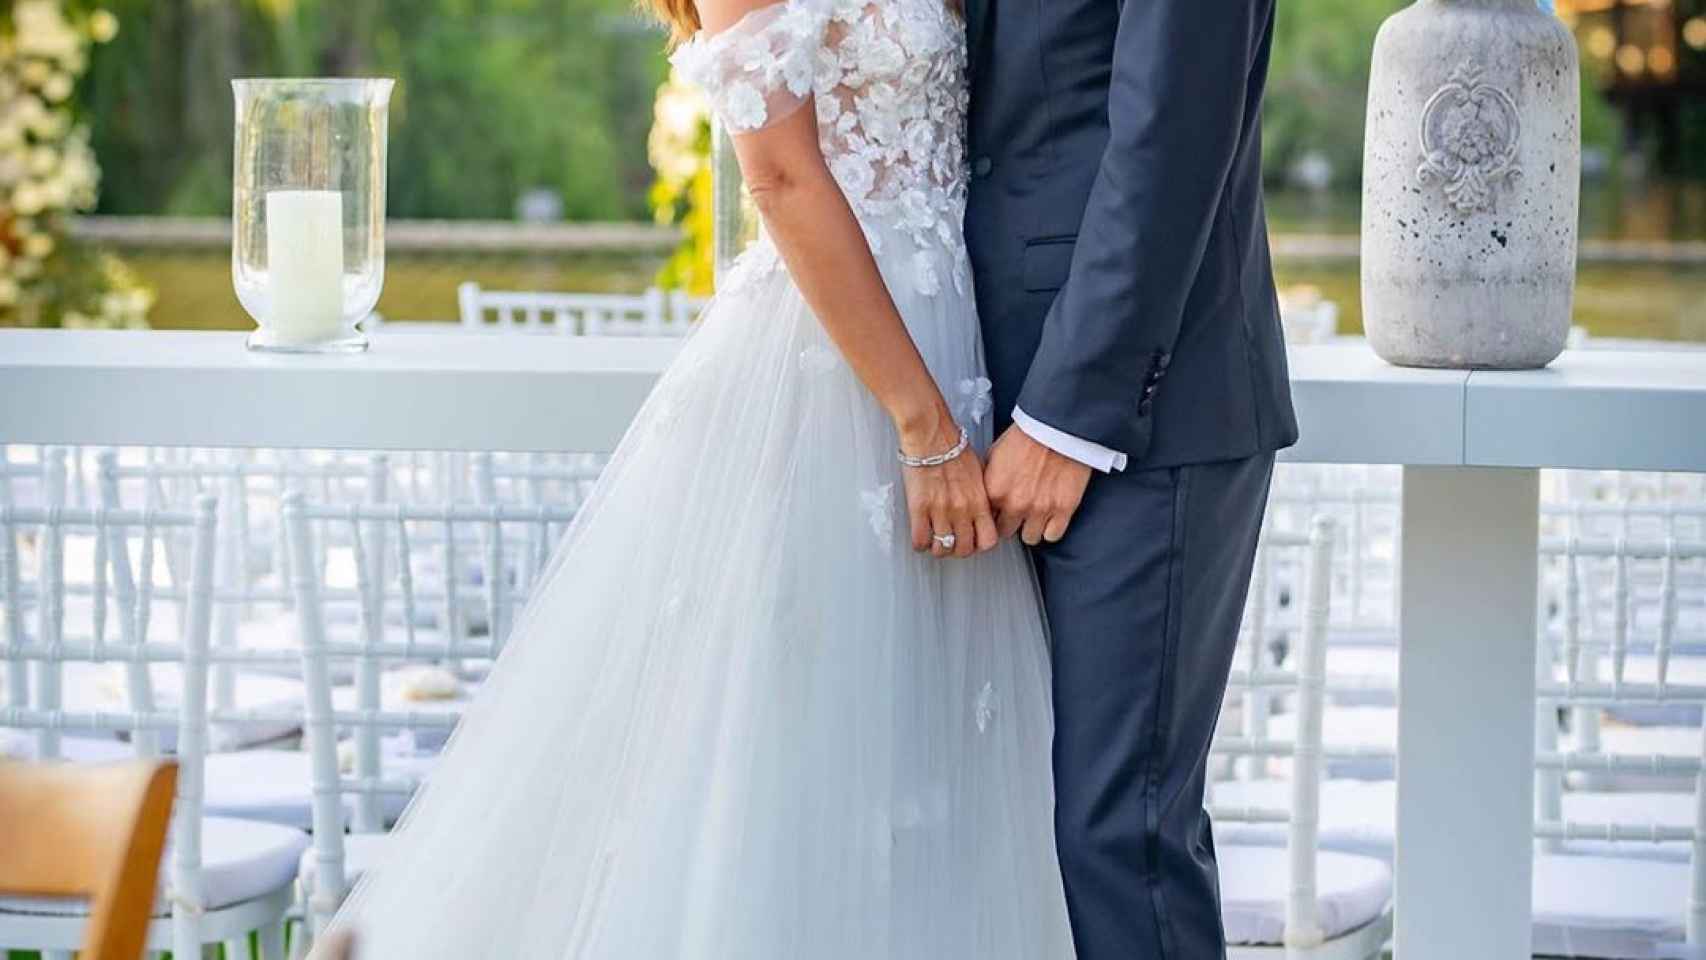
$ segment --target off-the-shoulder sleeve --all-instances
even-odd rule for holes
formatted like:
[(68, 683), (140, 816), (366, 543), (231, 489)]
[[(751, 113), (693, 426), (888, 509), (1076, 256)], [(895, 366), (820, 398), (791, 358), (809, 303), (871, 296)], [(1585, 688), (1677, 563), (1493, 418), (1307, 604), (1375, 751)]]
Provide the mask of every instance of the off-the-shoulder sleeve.
[(773, 125), (795, 112), (812, 97), (814, 72), (829, 17), (823, 3), (812, 0), (786, 0), (750, 12), (733, 26), (711, 36), (701, 34), (680, 47), (671, 58), (686, 79), (703, 89), (724, 127), (732, 133), (749, 133)]

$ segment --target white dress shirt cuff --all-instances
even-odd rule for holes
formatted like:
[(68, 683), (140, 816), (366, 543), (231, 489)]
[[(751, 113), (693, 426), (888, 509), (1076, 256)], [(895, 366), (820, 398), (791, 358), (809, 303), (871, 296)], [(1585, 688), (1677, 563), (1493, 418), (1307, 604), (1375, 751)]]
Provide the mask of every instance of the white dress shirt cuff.
[(1127, 454), (1069, 434), (1036, 420), (1028, 415), (1021, 409), (1015, 408), (1013, 412), (1013, 423), (1034, 440), (1061, 455), (1104, 473), (1121, 472), (1127, 468)]

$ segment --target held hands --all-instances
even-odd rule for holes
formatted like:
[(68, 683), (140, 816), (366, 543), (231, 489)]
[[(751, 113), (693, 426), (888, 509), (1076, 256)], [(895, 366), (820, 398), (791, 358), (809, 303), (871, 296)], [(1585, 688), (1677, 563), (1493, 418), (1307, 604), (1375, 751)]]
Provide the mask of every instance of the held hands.
[(1034, 547), (1044, 541), (1057, 542), (1063, 538), (1081, 502), (1091, 476), (1091, 467), (1060, 454), (1038, 442), (1015, 425), (1003, 432), (990, 451), (988, 467), (984, 479), (990, 502), (996, 514), (999, 535), (1004, 538), (1018, 532), (1025, 543)]
[[(902, 471), (911, 528), (912, 548), (939, 558), (952, 557), (965, 558), (994, 548), (998, 542), (996, 527), (984, 485), (984, 470), (977, 453), (968, 447), (952, 459), (935, 466), (902, 466)], [(961, 440), (960, 430), (945, 410), (927, 428), (912, 433), (901, 431), (901, 453), (911, 457), (933, 457), (952, 450)]]

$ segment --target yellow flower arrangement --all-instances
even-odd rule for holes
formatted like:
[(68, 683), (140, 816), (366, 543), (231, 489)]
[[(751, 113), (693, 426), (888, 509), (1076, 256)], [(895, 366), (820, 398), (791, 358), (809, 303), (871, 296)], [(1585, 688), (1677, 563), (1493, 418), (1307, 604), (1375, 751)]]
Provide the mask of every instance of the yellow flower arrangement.
[(6, 16), (0, 20), (0, 323), (31, 326), (143, 327), (154, 296), (134, 273), (112, 255), (87, 249), (66, 234), (66, 217), (95, 207), (100, 175), (87, 130), (76, 122), (72, 100), (77, 81), (87, 69), (89, 47), (112, 40), (120, 26), (111, 12), (99, 9), (84, 13), (69, 11), (60, 0), (10, 0)]
[(673, 72), (659, 88), (654, 106), (654, 122), (648, 138), (648, 157), (657, 175), (649, 195), (657, 223), (680, 227), (682, 241), (660, 271), (657, 284), (666, 289), (683, 289), (696, 297), (710, 294), (714, 282), (713, 201), (710, 112), (702, 95)]

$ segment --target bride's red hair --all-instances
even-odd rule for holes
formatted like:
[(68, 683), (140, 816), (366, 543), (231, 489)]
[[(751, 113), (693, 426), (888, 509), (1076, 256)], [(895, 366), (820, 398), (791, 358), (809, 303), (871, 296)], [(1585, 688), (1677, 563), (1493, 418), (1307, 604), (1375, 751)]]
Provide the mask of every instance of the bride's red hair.
[(680, 43), (690, 38), (701, 29), (701, 22), (695, 0), (646, 0), (646, 4), (654, 16), (671, 30), (673, 43)]

